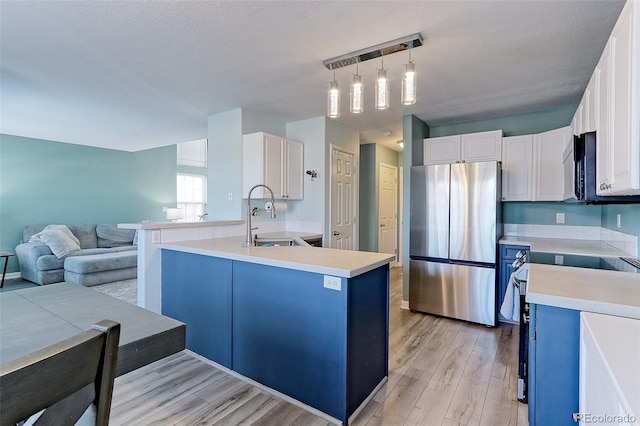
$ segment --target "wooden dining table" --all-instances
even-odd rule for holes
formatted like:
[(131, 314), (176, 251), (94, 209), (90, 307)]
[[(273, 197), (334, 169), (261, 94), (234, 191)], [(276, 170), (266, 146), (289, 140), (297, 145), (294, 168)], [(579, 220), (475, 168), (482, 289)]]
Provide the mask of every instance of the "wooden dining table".
[(185, 349), (185, 324), (165, 316), (155, 313), (81, 285), (65, 282), (0, 293), (0, 364), (9, 361), (56, 343), (88, 329), (94, 324), (104, 319), (109, 319), (121, 323), (121, 328), (116, 375), (119, 376)]

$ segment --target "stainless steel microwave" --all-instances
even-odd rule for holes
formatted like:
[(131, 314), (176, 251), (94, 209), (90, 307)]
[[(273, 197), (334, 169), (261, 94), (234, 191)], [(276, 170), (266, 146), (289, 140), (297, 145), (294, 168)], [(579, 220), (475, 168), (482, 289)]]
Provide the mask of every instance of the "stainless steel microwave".
[(573, 142), (566, 147), (563, 154), (564, 178), (564, 186), (565, 184), (564, 197), (565, 201), (574, 201), (593, 204), (636, 203), (640, 203), (640, 196), (597, 196), (596, 191), (596, 145), (597, 143), (596, 132), (589, 132), (574, 137)]

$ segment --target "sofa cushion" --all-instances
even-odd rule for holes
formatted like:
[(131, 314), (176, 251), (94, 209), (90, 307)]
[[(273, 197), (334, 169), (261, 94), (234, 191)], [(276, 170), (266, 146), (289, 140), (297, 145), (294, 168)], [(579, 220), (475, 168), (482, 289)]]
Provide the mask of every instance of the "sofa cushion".
[(106, 248), (124, 246), (129, 246), (133, 245), (133, 241), (135, 234), (135, 230), (127, 229), (121, 229), (112, 224), (101, 224), (96, 226), (96, 232), (98, 240), (98, 247), (102, 248)]
[(66, 233), (59, 229), (49, 229), (45, 228), (44, 230), (32, 236), (29, 242), (41, 242), (47, 245), (55, 256), (60, 259), (72, 253), (80, 250), (80, 245)]
[(97, 248), (98, 246), (98, 241), (96, 231), (97, 225), (93, 224), (83, 224), (79, 225), (70, 225), (68, 226), (80, 241), (80, 245), (82, 249)]
[(36, 270), (41, 271), (61, 269), (65, 268), (64, 267), (64, 263), (65, 259), (58, 259), (55, 255), (51, 254), (49, 255), (44, 255), (37, 258), (36, 265)]
[(66, 259), (64, 265), (65, 271), (70, 271), (79, 274), (83, 274), (99, 272), (110, 270), (129, 268), (137, 266), (137, 253), (134, 251), (119, 252), (82, 256), (71, 256)]

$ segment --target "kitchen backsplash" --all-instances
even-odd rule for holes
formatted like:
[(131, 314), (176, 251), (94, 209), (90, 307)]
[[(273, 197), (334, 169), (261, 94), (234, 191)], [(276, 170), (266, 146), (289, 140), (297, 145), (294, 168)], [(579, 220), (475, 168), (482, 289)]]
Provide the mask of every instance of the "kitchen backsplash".
[(580, 226), (558, 225), (518, 224), (510, 224), (504, 223), (504, 236), (511, 236), (545, 238), (579, 239), (584, 240), (599, 240), (625, 251), (631, 256), (637, 257), (638, 237), (634, 235), (626, 234), (621, 232), (598, 226)]

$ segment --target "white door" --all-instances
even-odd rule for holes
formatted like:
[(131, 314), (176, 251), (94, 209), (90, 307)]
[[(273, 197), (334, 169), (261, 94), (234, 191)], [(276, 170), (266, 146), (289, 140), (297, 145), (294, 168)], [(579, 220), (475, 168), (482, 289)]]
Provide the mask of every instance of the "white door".
[(396, 259), (391, 262), (391, 267), (397, 266), (397, 172), (398, 168), (384, 163), (380, 163), (379, 178), (379, 204), (378, 208), (379, 216), (378, 252), (383, 253), (387, 253), (396, 255)]
[(330, 235), (331, 247), (341, 249), (352, 250), (356, 248), (355, 239), (355, 155), (353, 154), (331, 146), (331, 192), (330, 196), (331, 204)]

